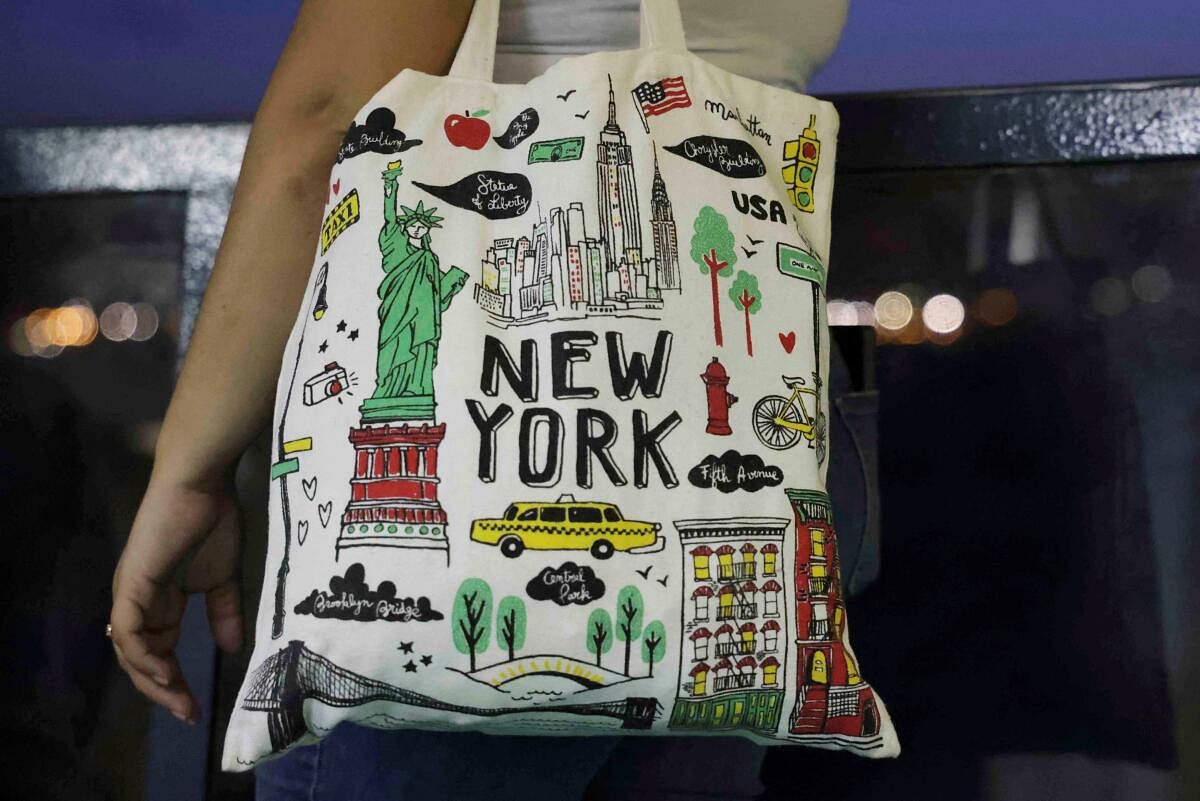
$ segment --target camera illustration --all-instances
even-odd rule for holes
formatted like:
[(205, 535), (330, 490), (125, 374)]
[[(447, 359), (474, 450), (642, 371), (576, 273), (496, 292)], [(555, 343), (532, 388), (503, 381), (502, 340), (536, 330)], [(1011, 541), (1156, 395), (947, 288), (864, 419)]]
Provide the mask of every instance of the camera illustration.
[(350, 383), (346, 370), (335, 361), (326, 364), (323, 371), (308, 379), (304, 382), (303, 400), (304, 404), (311, 406), (331, 398), (336, 397), (347, 389)]

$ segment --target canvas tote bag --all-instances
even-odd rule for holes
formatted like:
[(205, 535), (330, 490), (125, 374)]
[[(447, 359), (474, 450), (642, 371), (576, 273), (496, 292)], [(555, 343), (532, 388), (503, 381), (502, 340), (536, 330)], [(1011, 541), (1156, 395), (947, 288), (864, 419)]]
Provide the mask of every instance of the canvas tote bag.
[(252, 657), (226, 737), (223, 765), (236, 771), (327, 734), (337, 723), (526, 735), (743, 735), (765, 744), (799, 743), (883, 757), (899, 752), (884, 702), (865, 679), (850, 647), (826, 475), (829, 347), (825, 303), (837, 116), (831, 104), (731, 74), (687, 52), (677, 0), (643, 0), (640, 48), (564, 58), (527, 84), (492, 83), (499, 0), (478, 0), (448, 77), (404, 69), (361, 108), (338, 151), (306, 296), (284, 352), (274, 411), (267, 567)]

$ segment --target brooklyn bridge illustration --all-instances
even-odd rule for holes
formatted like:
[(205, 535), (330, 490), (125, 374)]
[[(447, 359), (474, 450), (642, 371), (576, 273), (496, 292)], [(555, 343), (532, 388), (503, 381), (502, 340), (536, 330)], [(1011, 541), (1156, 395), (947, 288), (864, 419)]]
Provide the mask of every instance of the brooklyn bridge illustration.
[(666, 297), (681, 292), (677, 232), (672, 209), (655, 154), (651, 196), (650, 226), (652, 255), (644, 254), (643, 235), (631, 149), (616, 119), (616, 107), (610, 78), (607, 124), (600, 130), (596, 163), (599, 236), (589, 236), (585, 226), (583, 202), (575, 201), (551, 208), (547, 219), (540, 214), (528, 236), (495, 238), (482, 259), (480, 281), (474, 287), (475, 302), (490, 315), (491, 322), (500, 327), (596, 315), (659, 317)]
[(248, 676), (242, 709), (267, 713), (272, 752), (280, 751), (298, 740), (307, 730), (303, 704), (311, 699), (332, 707), (346, 708), (358, 706), (374, 701), (383, 701), (480, 717), (497, 717), (513, 714), (544, 713), (610, 717), (621, 721), (621, 729), (649, 729), (661, 712), (661, 705), (654, 697), (630, 697), (603, 702), (531, 707), (478, 707), (445, 701), (357, 674), (308, 649), (302, 640), (291, 640), (288, 645), (266, 659)]

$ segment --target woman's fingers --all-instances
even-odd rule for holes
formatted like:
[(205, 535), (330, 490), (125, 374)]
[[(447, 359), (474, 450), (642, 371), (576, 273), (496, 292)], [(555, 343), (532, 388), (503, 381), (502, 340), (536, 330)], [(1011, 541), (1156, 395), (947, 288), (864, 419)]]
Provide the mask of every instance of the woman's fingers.
[(112, 642), (129, 668), (150, 678), (158, 685), (164, 687), (170, 685), (175, 677), (170, 662), (152, 651), (147, 639), (142, 610), (138, 604), (123, 594), (118, 594), (114, 599), (111, 616), (112, 634)]
[(198, 718), (197, 705), (186, 685), (162, 686), (134, 666), (125, 658), (122, 648), (114, 642), (114, 646), (119, 663), (129, 676), (135, 688), (153, 702), (161, 705), (182, 721), (192, 723)]

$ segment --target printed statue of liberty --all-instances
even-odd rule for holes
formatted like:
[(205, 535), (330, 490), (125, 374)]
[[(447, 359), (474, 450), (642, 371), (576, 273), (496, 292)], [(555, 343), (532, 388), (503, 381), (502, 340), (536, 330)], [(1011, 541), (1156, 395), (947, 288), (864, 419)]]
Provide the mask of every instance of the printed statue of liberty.
[(420, 200), (415, 209), (401, 205), (397, 214), (397, 178), (402, 172), (400, 161), (390, 163), (382, 175), (384, 186), (384, 224), (378, 236), (384, 276), (379, 285), (379, 331), (375, 393), (360, 406), (363, 421), (433, 420), (435, 407), (433, 377), (442, 330), (442, 315), (466, 282), (467, 272), (454, 265), (443, 271), (430, 244), (430, 230), (442, 227), (433, 207), (426, 208)]

